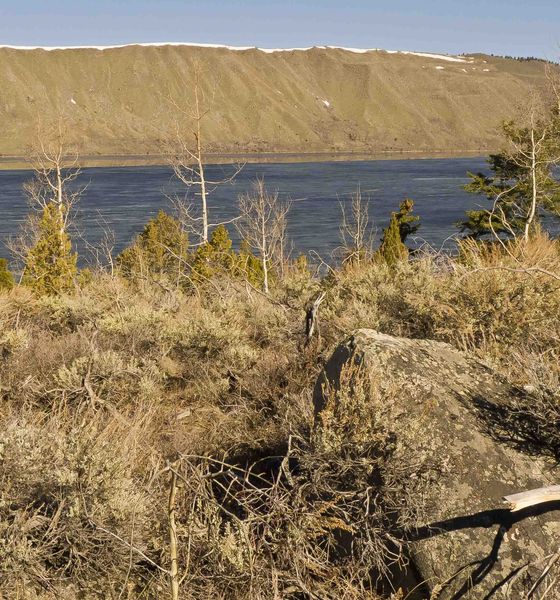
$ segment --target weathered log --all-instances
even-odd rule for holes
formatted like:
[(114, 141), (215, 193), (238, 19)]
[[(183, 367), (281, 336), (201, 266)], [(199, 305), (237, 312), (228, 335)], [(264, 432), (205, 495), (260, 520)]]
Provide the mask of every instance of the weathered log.
[(539, 504), (556, 501), (560, 501), (560, 485), (555, 485), (522, 492), (506, 496), (502, 499), (509, 505), (512, 512), (518, 511), (530, 507), (535, 506)]
[[(386, 477), (406, 471), (406, 466), (420, 464), (420, 470), (410, 472), (402, 483), (401, 498), (412, 496), (422, 502), (415, 521), (404, 531), (417, 583), (424, 582), (426, 588), (419, 597), (436, 597), (442, 600), (497, 598), (517, 600), (525, 597), (536, 583), (539, 597), (553, 580), (556, 563), (545, 578), (541, 577), (550, 556), (557, 552), (560, 535), (560, 502), (549, 501), (533, 506), (515, 502), (513, 511), (500, 505), (503, 497), (515, 499), (515, 491), (552, 485), (558, 477), (519, 430), (511, 425), (510, 398), (525, 392), (511, 386), (483, 363), (442, 343), (393, 337), (370, 330), (359, 330), (334, 351), (316, 385), (314, 399), (317, 428), (333, 422), (333, 402), (348, 402), (352, 389), (343, 394), (340, 388), (349, 365), (358, 365), (378, 383), (377, 396), (371, 399), (371, 416), (363, 415), (362, 420), (383, 418), (391, 444), (384, 471)], [(382, 494), (395, 493), (394, 480), (388, 486), (382, 481), (377, 483)], [(557, 580), (546, 597), (560, 598), (560, 584)], [(434, 466), (423, 474), (421, 464)]]

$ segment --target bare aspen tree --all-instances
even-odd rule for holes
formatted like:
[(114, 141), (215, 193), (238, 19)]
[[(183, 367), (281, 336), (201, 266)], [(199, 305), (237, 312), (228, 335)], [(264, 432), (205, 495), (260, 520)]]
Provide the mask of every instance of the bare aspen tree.
[(342, 220), (340, 228), (340, 233), (344, 255), (344, 261), (354, 262), (359, 264), (364, 257), (371, 249), (371, 234), (369, 226), (369, 201), (363, 199), (360, 187), (358, 187), (351, 198), (350, 208), (348, 209), (343, 202), (339, 202), (342, 215)]
[(257, 254), (261, 261), (263, 272), (263, 292), (269, 293), (270, 268), (281, 268), (285, 258), (284, 253), (286, 233), (287, 217), (291, 204), (280, 200), (277, 192), (271, 194), (266, 190), (264, 180), (259, 178), (256, 183), (253, 191), (240, 196), (239, 201), (240, 218), (236, 225), (240, 235)]
[[(199, 245), (209, 243), (209, 229), (223, 223), (210, 223), (208, 197), (218, 186), (233, 181), (244, 165), (236, 165), (229, 176), (219, 180), (207, 180), (204, 158), (205, 147), (204, 140), (204, 124), (211, 112), (209, 100), (203, 89), (203, 71), (199, 64), (195, 62), (191, 97), (190, 100), (169, 95), (167, 99), (175, 112), (174, 134), (169, 142), (172, 148), (172, 156), (170, 163), (176, 178), (189, 190), (193, 189), (196, 203), (188, 203), (176, 198), (172, 200), (188, 232), (199, 240)], [(187, 83), (182, 79), (182, 88), (188, 89)]]
[(530, 146), (528, 154), (520, 150), (520, 154), (529, 162), (529, 166), (531, 177), (531, 198), (525, 221), (523, 238), (527, 241), (529, 237), (529, 233), (533, 224), (535, 217), (537, 208), (538, 192), (537, 179), (538, 157), (540, 154), (540, 147), (544, 144), (546, 137), (546, 131), (544, 131), (538, 136), (535, 131), (534, 116), (532, 113), (531, 117), (530, 140)]
[(100, 215), (96, 221), (98, 226), (102, 232), (101, 238), (95, 243), (90, 242), (84, 235), (80, 234), (80, 239), (89, 254), (88, 262), (97, 272), (106, 271), (111, 277), (115, 277), (117, 265), (115, 259), (116, 236), (114, 231)]
[(74, 208), (85, 188), (76, 186), (75, 182), (80, 174), (78, 153), (68, 143), (68, 131), (61, 116), (56, 123), (48, 126), (40, 124), (37, 130), (37, 142), (28, 155), (34, 174), (33, 179), (23, 185), (32, 212), (22, 227), (20, 234), (9, 241), (9, 247), (25, 267), (22, 272), (22, 279), (42, 293), (55, 293), (60, 289), (65, 289), (71, 287), (76, 271), (76, 255), (72, 253), (68, 231)]
[(560, 163), (560, 111), (555, 89), (552, 84), (546, 93), (535, 93), (519, 118), (506, 121), (501, 125), (506, 144), (501, 152), (489, 155), (490, 175), (484, 173), (470, 174), (471, 182), (464, 187), (468, 191), (484, 195), (494, 203), (491, 210), (467, 210), (467, 220), (462, 223), (463, 230), (468, 230), (470, 238), (490, 234), (499, 241), (501, 235), (511, 238), (518, 238), (527, 243), (542, 210), (560, 214), (560, 183), (553, 168)]
[(528, 241), (537, 213), (538, 207), (554, 204), (553, 196), (557, 194), (556, 186), (549, 187), (551, 168), (560, 161), (560, 147), (558, 137), (559, 133), (557, 119), (548, 117), (543, 114), (543, 109), (533, 100), (529, 115), (529, 119), (524, 135), (512, 135), (509, 140), (513, 149), (510, 155), (513, 163), (529, 174), (529, 192), (526, 205), (515, 206), (515, 214), (520, 216), (523, 223), (523, 240)]
[(32, 180), (24, 184), (24, 190), (33, 209), (41, 211), (50, 203), (54, 203), (60, 215), (61, 228), (61, 234), (67, 229), (72, 210), (86, 188), (74, 188), (70, 185), (80, 176), (79, 157), (78, 152), (71, 149), (67, 141), (67, 133), (61, 117), (55, 125), (48, 130), (39, 125), (36, 144), (29, 154), (29, 160), (33, 170), (34, 176)]

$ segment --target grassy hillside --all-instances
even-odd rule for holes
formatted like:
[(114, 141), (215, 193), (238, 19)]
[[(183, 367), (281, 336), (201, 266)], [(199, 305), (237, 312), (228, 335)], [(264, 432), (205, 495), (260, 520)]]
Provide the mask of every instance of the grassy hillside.
[(498, 146), (497, 123), (513, 113), (530, 91), (544, 81), (544, 62), (534, 61), (522, 62), (479, 55), (457, 62), (435, 57), (377, 51), (360, 53), (334, 48), (315, 48), (304, 51), (264, 52), (257, 49), (240, 50), (183, 46), (127, 46), (110, 49), (25, 50), (0, 47), (0, 156), (21, 156), (34, 140), (36, 122), (62, 114), (70, 122), (82, 154), (125, 155), (158, 154), (171, 125), (177, 118), (176, 110), (165, 100), (170, 96), (187, 107), (192, 94), (193, 66), (198, 61), (204, 70), (203, 88), (211, 111), (205, 123), (208, 150), (222, 152), (442, 151), (447, 152), (483, 151)]

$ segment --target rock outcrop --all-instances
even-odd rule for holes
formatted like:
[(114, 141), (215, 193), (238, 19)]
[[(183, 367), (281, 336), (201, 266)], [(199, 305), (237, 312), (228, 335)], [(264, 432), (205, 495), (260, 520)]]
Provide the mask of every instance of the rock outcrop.
[[(366, 329), (358, 331), (336, 349), (317, 383), (314, 396), (315, 409), (318, 422), (334, 396), (327, 390), (340, 389), (341, 376), (348, 365), (355, 365), (378, 381), (380, 394), (373, 402), (391, 403), (391, 418), (388, 425), (394, 440), (395, 452), (389, 456), (386, 471), (401, 469), (404, 462), (430, 464), (438, 467), (437, 476), (420, 488), (415, 484), (416, 493), (422, 488), (422, 516), (407, 528), (408, 551), (416, 582), (424, 582), (424, 594), (438, 599), (478, 598), (525, 598), (535, 584), (538, 598), (552, 582), (546, 598), (560, 598), (560, 583), (553, 584), (560, 537), (560, 503), (552, 502), (514, 512), (504, 505), (502, 498), (506, 495), (555, 483), (553, 470), (518, 430), (512, 430), (508, 411), (513, 396), (523, 392), (511, 386), (484, 364), (444, 343), (397, 338)], [(375, 418), (374, 407), (370, 417)]]

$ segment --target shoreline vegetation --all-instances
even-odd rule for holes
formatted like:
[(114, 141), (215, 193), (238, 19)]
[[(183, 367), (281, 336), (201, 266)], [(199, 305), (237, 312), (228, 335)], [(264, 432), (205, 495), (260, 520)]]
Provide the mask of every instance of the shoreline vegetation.
[[(253, 252), (233, 255), (222, 232), (193, 255), (184, 254), (184, 243), (172, 220), (160, 214), (119, 261), (78, 276), (66, 237), (62, 251), (57, 244), (60, 218), (52, 209), (43, 220), (44, 241), (28, 260), (28, 280), (19, 286), (0, 276), (6, 290), (0, 292), (0, 426), (3, 430), (0, 463), (3, 485), (0, 494), (0, 589), (5, 596), (34, 599), (113, 598), (256, 600), (332, 598), (347, 600), (401, 599), (410, 588), (390, 578), (392, 566), (412, 570), (406, 546), (418, 528), (431, 521), (422, 500), (437, 482), (437, 473), (413, 456), (400, 456), (398, 473), (388, 467), (396, 454), (390, 410), (398, 394), (379, 373), (377, 381), (343, 386), (345, 412), (338, 411), (336, 420), (314, 425), (312, 390), (323, 365), (347, 333), (366, 327), (394, 336), (444, 341), (489, 363), (500, 376), (533, 394), (512, 398), (509, 428), (530, 422), (534, 429), (517, 431), (516, 436), (526, 435), (554, 467), (560, 455), (559, 355), (560, 245), (539, 233), (502, 247), (470, 242), (457, 259), (427, 254), (408, 259), (399, 242), (395, 215), (382, 257), (359, 251), (360, 227), (348, 228), (348, 260), (320, 280), (301, 263), (275, 264), (265, 293), (262, 266)], [(52, 255), (62, 252), (56, 272), (43, 255), (50, 245)], [(350, 552), (343, 549), (344, 534), (355, 536)], [(260, 204), (246, 208), (258, 217)]]
[[(383, 151), (369, 152), (357, 151), (335, 152), (264, 152), (242, 153), (207, 153), (203, 155), (205, 163), (210, 164), (267, 163), (283, 163), (365, 161), (412, 159), (458, 158), (481, 157), (488, 153), (488, 147), (476, 150), (450, 151), (445, 150), (428, 152), (424, 150)], [(155, 154), (151, 155), (80, 155), (80, 165), (85, 168), (98, 167), (155, 166), (168, 166), (172, 155)], [(0, 170), (29, 170), (33, 164), (24, 156), (0, 156)]]

